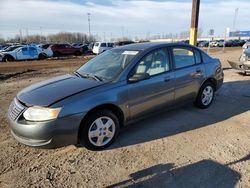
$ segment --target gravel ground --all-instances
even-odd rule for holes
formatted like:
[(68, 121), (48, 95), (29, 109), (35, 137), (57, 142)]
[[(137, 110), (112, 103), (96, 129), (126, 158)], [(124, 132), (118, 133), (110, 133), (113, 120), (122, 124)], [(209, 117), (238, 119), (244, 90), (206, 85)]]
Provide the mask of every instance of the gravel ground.
[(221, 59), (224, 68), (225, 78), (225, 83), (216, 95), (215, 101), (209, 109), (203, 110), (197, 109), (191, 105), (167, 112), (162, 113), (138, 122), (123, 129), (118, 139), (112, 147), (100, 152), (93, 152), (81, 147), (71, 146), (50, 150), (31, 148), (17, 143), (10, 134), (6, 117), (7, 109), (13, 97), (23, 88), (33, 83), (55, 76), (71, 72), (86, 60), (81, 58), (74, 60), (43, 61), (44, 66), (40, 65), (34, 69), (34, 64), (42, 62), (24, 62), (9, 68), (8, 64), (0, 64), (0, 187), (104, 187), (222, 187), (250, 187), (250, 99), (250, 76), (243, 76), (230, 68), (225, 60), (240, 57), (241, 49), (230, 49), (225, 53), (212, 51), (212, 55)]

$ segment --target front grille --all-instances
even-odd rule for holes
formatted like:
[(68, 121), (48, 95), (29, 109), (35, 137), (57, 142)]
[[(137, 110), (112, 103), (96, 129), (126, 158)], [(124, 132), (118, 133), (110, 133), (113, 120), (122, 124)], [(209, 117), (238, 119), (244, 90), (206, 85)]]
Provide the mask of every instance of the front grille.
[(20, 102), (17, 102), (19, 101), (15, 98), (10, 105), (8, 112), (9, 117), (13, 120), (17, 120), (16, 119), (24, 109), (25, 107), (20, 104)]

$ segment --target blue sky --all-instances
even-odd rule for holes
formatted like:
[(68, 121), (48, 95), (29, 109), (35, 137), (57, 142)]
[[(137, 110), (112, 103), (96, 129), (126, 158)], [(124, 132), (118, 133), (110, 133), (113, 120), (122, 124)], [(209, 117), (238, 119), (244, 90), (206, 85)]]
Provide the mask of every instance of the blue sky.
[[(132, 38), (136, 36), (141, 37), (166, 34), (171, 33), (178, 33), (189, 30), (191, 14), (191, 0), (99, 0), (9, 0), (0, 0), (0, 36), (5, 38), (12, 37), (22, 32), (23, 35), (32, 34), (48, 34), (63, 31), (88, 33), (87, 13), (91, 12), (91, 33), (98, 36), (102, 39), (118, 38), (124, 35)], [(203, 35), (207, 35), (209, 29), (214, 29), (217, 35), (223, 35), (227, 27), (232, 28), (235, 8), (239, 8), (239, 13), (236, 22), (236, 28), (240, 30), (250, 30), (250, 0), (201, 0), (201, 8), (199, 25), (203, 30)]]

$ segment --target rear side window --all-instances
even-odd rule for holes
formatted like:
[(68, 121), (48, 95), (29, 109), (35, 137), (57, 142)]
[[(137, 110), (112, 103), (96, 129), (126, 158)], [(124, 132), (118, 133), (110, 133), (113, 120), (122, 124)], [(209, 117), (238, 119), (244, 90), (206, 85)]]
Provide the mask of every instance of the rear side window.
[(196, 64), (198, 64), (202, 63), (200, 51), (196, 49), (194, 50), (195, 56)]
[(195, 59), (194, 52), (192, 50), (185, 48), (180, 48), (176, 47), (178, 48), (173, 48), (173, 54), (174, 58), (175, 66), (176, 69), (186, 67), (191, 66), (195, 64)]
[(101, 47), (106, 47), (106, 43), (101, 43)]
[(30, 47), (29, 50), (30, 55), (32, 56), (37, 55), (37, 51), (36, 48), (32, 47)]
[(95, 43), (94, 46), (97, 46), (95, 47), (99, 46), (99, 43)]

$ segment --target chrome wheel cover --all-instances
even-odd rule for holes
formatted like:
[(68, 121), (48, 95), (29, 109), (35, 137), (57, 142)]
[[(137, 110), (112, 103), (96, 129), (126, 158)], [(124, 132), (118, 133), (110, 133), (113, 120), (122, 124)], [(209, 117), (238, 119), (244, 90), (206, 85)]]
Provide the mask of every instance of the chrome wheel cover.
[(206, 86), (203, 91), (202, 94), (202, 98), (201, 100), (203, 105), (208, 106), (212, 101), (214, 93), (213, 88), (210, 86)]
[(104, 116), (96, 119), (91, 125), (88, 132), (88, 136), (89, 140), (94, 146), (99, 146), (97, 147), (104, 146), (110, 142), (114, 136), (115, 134), (116, 129), (114, 121), (109, 117), (105, 116)]

